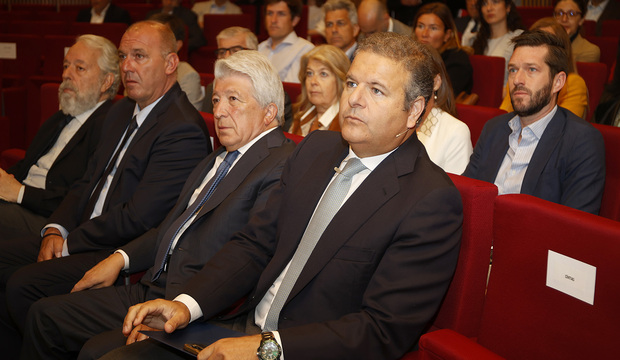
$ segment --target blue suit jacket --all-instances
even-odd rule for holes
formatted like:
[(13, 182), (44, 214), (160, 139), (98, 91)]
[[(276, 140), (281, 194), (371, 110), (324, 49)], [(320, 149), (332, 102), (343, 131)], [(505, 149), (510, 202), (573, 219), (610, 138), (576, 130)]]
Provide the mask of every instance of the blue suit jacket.
[[(532, 195), (550, 201), (592, 213), (598, 214), (602, 199), (605, 177), (605, 154), (603, 138), (599, 131), (583, 120), (562, 107), (558, 107), (556, 113), (545, 130), (533, 155), (522, 183), (521, 193)], [(468, 166), (463, 174), (468, 177), (493, 183), (509, 147), (508, 138), (512, 131), (507, 123), (515, 116), (515, 112), (499, 116), (487, 122), (475, 147)]]

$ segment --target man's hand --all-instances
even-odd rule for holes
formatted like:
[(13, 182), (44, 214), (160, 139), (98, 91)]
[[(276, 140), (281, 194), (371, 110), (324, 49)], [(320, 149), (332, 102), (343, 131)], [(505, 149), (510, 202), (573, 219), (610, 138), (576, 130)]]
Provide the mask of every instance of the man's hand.
[(124, 266), (124, 257), (119, 253), (114, 253), (102, 261), (86, 272), (82, 278), (76, 283), (71, 291), (72, 292), (80, 291), (88, 289), (96, 289), (111, 286), (115, 282)]
[(253, 335), (251, 336), (247, 336), (235, 338), (224, 338), (212, 344), (200, 352), (197, 356), (198, 360), (217, 359), (253, 360), (256, 360), (257, 356), (256, 353), (261, 341), (261, 335)]
[(49, 260), (53, 258), (58, 258), (62, 257), (62, 252), (64, 240), (58, 229), (52, 228), (48, 228), (46, 231), (42, 240), (40, 250), (37, 261), (39, 262)]
[(150, 337), (147, 336), (139, 332), (142, 331), (162, 331), (151, 327), (141, 324), (135, 327), (134, 327), (132, 331), (129, 336), (128, 336), (126, 341), (126, 345), (133, 344), (131, 343), (142, 341)]
[(19, 181), (16, 180), (12, 174), (8, 174), (4, 169), (0, 169), (0, 199), (4, 200), (8, 202), (16, 203), (17, 201), (18, 195), (22, 185)]
[(132, 332), (133, 328), (143, 324), (155, 329), (164, 330), (168, 333), (171, 333), (177, 329), (181, 329), (187, 326), (191, 319), (191, 315), (189, 310), (182, 302), (158, 299), (135, 305), (129, 308), (128, 312), (124, 320), (122, 332), (125, 336), (129, 336)]

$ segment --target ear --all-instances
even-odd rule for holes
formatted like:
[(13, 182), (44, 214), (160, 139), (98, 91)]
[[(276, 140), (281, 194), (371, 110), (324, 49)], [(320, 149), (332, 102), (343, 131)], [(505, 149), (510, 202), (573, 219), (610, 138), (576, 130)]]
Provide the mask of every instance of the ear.
[(424, 98), (421, 96), (417, 96), (419, 97), (415, 99), (410, 108), (407, 120), (407, 128), (414, 129), (423, 113), (425, 102)]
[(562, 71), (555, 75), (553, 80), (552, 89), (552, 93), (554, 94), (560, 91), (563, 87), (566, 81), (567, 76), (565, 72)]
[(100, 98), (100, 101), (102, 98), (104, 93), (111, 87), (114, 81), (114, 75), (111, 73), (107, 73), (104, 77), (103, 81), (100, 88), (100, 92), (102, 95)]
[(175, 53), (170, 53), (166, 56), (165, 61), (165, 71), (166, 75), (170, 75), (174, 73), (176, 71), (179, 61), (178, 55)]
[(265, 127), (268, 128), (271, 126), (274, 121), (276, 121), (276, 125), (278, 125), (277, 123), (276, 116), (278, 112), (278, 109), (275, 103), (269, 103), (271, 104), (267, 105), (265, 114), (263, 119)]
[(292, 22), (292, 26), (294, 27), (299, 23), (300, 19), (300, 17), (299, 16), (295, 16), (294, 18), (293, 16)]
[(179, 52), (183, 45), (183, 41), (182, 40), (178, 40), (176, 41), (177, 45), (177, 53)]
[(352, 24), (353, 30), (354, 39), (355, 38), (357, 38), (359, 34), (360, 30), (360, 28), (358, 24), (354, 24), (353, 26)]
[(437, 74), (434, 79), (434, 82), (433, 91), (438, 91), (441, 86), (442, 82), (442, 80), (440, 74)]
[(448, 29), (445, 33), (443, 41), (443, 43), (445, 43), (450, 40), (450, 39), (453, 35), (453, 33), (452, 29)]
[(580, 28), (582, 26), (585, 20), (585, 19), (582, 15), (582, 17), (578, 24)]

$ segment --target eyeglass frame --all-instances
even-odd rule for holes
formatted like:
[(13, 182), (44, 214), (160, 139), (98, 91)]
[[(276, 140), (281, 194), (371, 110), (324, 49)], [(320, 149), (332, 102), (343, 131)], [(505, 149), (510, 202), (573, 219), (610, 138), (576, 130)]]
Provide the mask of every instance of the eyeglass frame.
[(565, 14), (567, 17), (568, 18), (572, 18), (578, 15), (581, 16), (582, 14), (582, 12), (578, 11), (572, 11), (574, 10), (566, 11), (560, 10), (558, 11), (554, 11), (553, 14), (554, 18), (562, 18)]
[[(242, 46), (232, 46), (234, 47), (226, 48), (219, 48), (213, 51), (218, 59), (222, 58), (226, 55), (229, 51), (231, 55), (239, 51), (245, 50), (249, 50), (249, 49)], [(220, 55), (221, 52), (221, 57)]]

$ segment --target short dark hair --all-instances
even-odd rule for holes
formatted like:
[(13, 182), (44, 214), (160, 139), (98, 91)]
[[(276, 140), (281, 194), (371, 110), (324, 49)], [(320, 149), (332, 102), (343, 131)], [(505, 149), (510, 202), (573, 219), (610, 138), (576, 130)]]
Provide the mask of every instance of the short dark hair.
[(561, 39), (555, 35), (542, 30), (532, 30), (523, 32), (522, 34), (512, 39), (514, 45), (514, 49), (525, 46), (532, 47), (539, 47), (543, 46), (547, 48), (548, 52), (544, 62), (549, 66), (551, 79), (560, 72), (568, 73), (570, 59), (569, 58), (567, 52)]
[(356, 54), (365, 51), (388, 58), (401, 64), (408, 73), (409, 78), (405, 85), (405, 95), (404, 104), (407, 111), (418, 97), (421, 96), (425, 99), (425, 107), (433, 92), (434, 80), (434, 61), (427, 47), (409, 37), (392, 32), (377, 32), (364, 39), (359, 45)]
[(153, 20), (169, 26), (173, 33), (177, 41), (185, 41), (186, 32), (185, 25), (182, 20), (178, 17), (172, 14), (156, 13), (149, 17), (149, 20)]
[(301, 17), (303, 6), (303, 4), (301, 0), (266, 0), (265, 3), (265, 9), (267, 5), (271, 5), (276, 4), (280, 2), (285, 2), (287, 5), (291, 14), (291, 19), (295, 18), (296, 17)]

